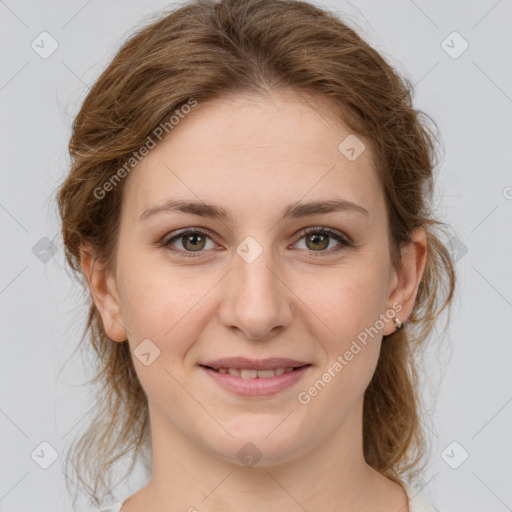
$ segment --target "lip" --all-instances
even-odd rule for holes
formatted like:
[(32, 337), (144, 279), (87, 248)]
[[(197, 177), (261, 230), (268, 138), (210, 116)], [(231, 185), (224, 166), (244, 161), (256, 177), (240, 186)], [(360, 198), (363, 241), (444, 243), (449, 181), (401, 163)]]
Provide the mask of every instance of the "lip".
[(311, 364), (307, 362), (285, 358), (269, 358), (257, 360), (255, 359), (250, 359), (242, 357), (237, 357), (233, 358), (223, 358), (213, 361), (203, 363), (199, 363), (203, 366), (209, 366), (217, 369), (220, 368), (239, 368), (261, 370), (275, 369), (281, 367), (299, 367)]
[[(208, 375), (220, 386), (224, 389), (236, 395), (244, 397), (266, 397), (275, 395), (299, 382), (313, 365), (302, 362), (303, 365), (290, 372), (267, 378), (252, 378), (246, 379), (232, 375), (228, 373), (220, 373), (208, 367), (211, 364), (198, 366)], [(249, 360), (236, 358), (237, 359), (225, 359), (212, 362), (213, 367), (220, 363), (222, 365), (218, 367), (256, 369), (272, 369), (285, 366), (285, 367), (298, 366), (302, 364), (300, 362), (288, 359), (271, 359), (256, 361), (252, 359), (252, 366), (247, 365)], [(228, 361), (230, 362), (225, 366), (221, 366)], [(242, 366), (237, 366), (242, 362)], [(263, 363), (267, 367), (262, 367)]]

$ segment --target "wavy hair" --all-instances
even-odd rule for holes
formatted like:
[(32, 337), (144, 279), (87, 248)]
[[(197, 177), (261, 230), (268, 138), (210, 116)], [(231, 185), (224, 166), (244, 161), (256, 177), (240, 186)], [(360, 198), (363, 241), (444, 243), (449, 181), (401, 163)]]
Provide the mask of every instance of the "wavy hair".
[(71, 169), (56, 193), (66, 260), (87, 294), (88, 320), (78, 347), (93, 349), (91, 382), (97, 386), (92, 416), (85, 432), (73, 443), (66, 459), (66, 468), (71, 464), (75, 482), (98, 504), (111, 492), (113, 468), (124, 456), (131, 454), (131, 465), (117, 483), (130, 474), (139, 455), (149, 469), (150, 437), (147, 397), (137, 377), (128, 344), (112, 342), (106, 334), (81, 269), (80, 257), (82, 248), (89, 245), (106, 262), (113, 266), (125, 177), (102, 198), (96, 193), (146, 141), (149, 134), (192, 98), (201, 103), (230, 94), (292, 91), (324, 99), (330, 104), (333, 113), (370, 147), (385, 196), (393, 266), (400, 267), (400, 247), (409, 241), (411, 232), (420, 226), (427, 232), (428, 256), (415, 304), (405, 328), (384, 338), (376, 371), (365, 393), (363, 421), (364, 457), (372, 468), (398, 483), (405, 475), (414, 479), (425, 466), (420, 465), (426, 452), (415, 355), (423, 347), (443, 309), (450, 310), (456, 282), (453, 260), (441, 236), (447, 225), (434, 218), (431, 208), (435, 169), (438, 162), (437, 127), (430, 117), (413, 107), (413, 86), (410, 79), (400, 75), (384, 58), (335, 14), (300, 0), (192, 0), (164, 13), (129, 37), (90, 90), (73, 122), (69, 148)]

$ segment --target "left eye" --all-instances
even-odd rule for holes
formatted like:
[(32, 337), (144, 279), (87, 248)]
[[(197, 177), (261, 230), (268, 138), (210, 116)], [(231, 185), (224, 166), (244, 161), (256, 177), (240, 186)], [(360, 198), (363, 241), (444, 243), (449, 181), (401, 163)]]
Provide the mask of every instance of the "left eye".
[[(160, 243), (161, 247), (165, 247), (174, 253), (181, 254), (187, 257), (195, 257), (197, 255), (189, 254), (194, 252), (199, 253), (203, 252), (203, 249), (211, 249), (215, 248), (215, 244), (207, 233), (198, 229), (189, 229), (183, 231), (168, 239)], [(351, 246), (350, 241), (341, 233), (335, 230), (328, 228), (313, 228), (303, 232), (299, 241), (305, 239), (306, 248), (312, 252), (332, 254), (345, 246)], [(339, 243), (335, 251), (325, 251), (329, 246), (332, 239), (336, 239)], [(179, 240), (183, 248), (177, 248), (174, 244), (175, 240)], [(206, 247), (207, 238), (211, 243), (211, 247)]]
[[(304, 238), (306, 239), (306, 248), (311, 249), (315, 252), (319, 252), (317, 249), (326, 249), (330, 246), (329, 239), (336, 239), (339, 243), (336, 250), (340, 250), (341, 247), (350, 245), (348, 239), (343, 235), (337, 231), (326, 228), (319, 229), (315, 228), (308, 231), (302, 236), (300, 240)], [(325, 253), (326, 251), (321, 250), (320, 252)], [(332, 253), (334, 251), (329, 251), (328, 254)]]

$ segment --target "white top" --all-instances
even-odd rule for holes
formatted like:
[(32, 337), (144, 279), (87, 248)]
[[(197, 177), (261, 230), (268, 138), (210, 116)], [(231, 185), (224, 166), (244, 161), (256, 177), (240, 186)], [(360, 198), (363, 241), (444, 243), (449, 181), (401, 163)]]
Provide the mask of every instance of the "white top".
[[(409, 499), (409, 508), (410, 512), (438, 512), (436, 508), (434, 508), (423, 494), (415, 488), (404, 482), (403, 481), (403, 486)], [(123, 504), (128, 498), (124, 500), (117, 503), (106, 508), (101, 509), (100, 512), (120, 512)]]

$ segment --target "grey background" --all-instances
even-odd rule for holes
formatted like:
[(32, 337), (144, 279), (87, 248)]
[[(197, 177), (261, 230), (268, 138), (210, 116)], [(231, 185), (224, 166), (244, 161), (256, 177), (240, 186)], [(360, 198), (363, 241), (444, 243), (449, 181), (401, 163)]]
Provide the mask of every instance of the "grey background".
[[(423, 363), (428, 378), (421, 391), (431, 410), (433, 450), (422, 491), (442, 512), (503, 511), (512, 509), (512, 440), (512, 399), (511, 360), (512, 276), (510, 265), (512, 250), (512, 140), (511, 1), (366, 0), (355, 3), (336, 1), (320, 3), (348, 15), (347, 21), (394, 65), (417, 85), (415, 105), (432, 116), (441, 128), (445, 153), (439, 169), (437, 214), (457, 231), (457, 239), (450, 242), (456, 254), (460, 286), (447, 336)], [(163, 1), (0, 1), (1, 57), (0, 61), (1, 159), (0, 219), (2, 238), (0, 289), (2, 347), (0, 361), (0, 511), (71, 510), (61, 465), (63, 451), (73, 434), (85, 424), (91, 403), (82, 383), (88, 376), (78, 355), (71, 357), (82, 329), (83, 294), (65, 270), (57, 218), (51, 196), (67, 170), (70, 124), (89, 88), (129, 34), (145, 23), (144, 16), (173, 5)], [(43, 59), (30, 45), (40, 43), (43, 30), (59, 43), (57, 50)], [(119, 500), (134, 492), (146, 482), (142, 473), (116, 492)], [(48, 442), (59, 456), (46, 470), (39, 466), (50, 461), (51, 449), (41, 442)], [(465, 40), (470, 45), (461, 55)]]

